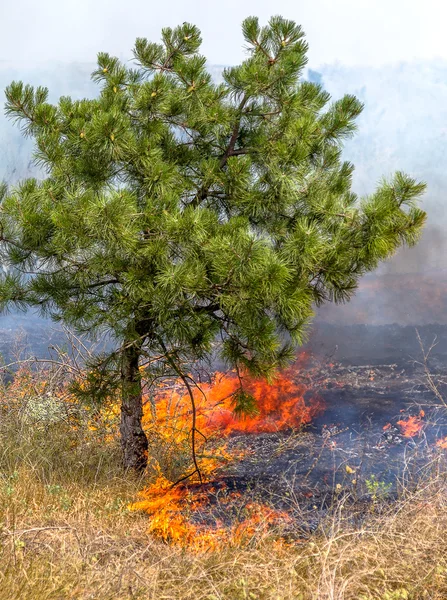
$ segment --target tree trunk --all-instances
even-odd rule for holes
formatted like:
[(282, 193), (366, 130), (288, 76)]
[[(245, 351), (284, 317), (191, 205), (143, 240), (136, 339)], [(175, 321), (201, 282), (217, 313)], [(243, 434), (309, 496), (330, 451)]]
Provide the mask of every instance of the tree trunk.
[(136, 341), (124, 343), (122, 354), (121, 373), (121, 381), (122, 397), (120, 430), (123, 455), (123, 463), (125, 468), (140, 472), (144, 470), (147, 464), (148, 441), (142, 426), (143, 409), (142, 404), (142, 385), (139, 364), (141, 345)]

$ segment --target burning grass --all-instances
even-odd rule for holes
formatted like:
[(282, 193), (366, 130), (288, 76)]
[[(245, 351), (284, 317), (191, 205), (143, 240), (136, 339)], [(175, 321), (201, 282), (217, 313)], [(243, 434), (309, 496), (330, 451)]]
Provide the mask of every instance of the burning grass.
[[(197, 385), (194, 390), (194, 398), (196, 417), (195, 427), (198, 434), (198, 454), (201, 458), (201, 470), (205, 476), (216, 467), (216, 460), (207, 463), (206, 455), (201, 456), (209, 441), (215, 451), (218, 440), (219, 452), (218, 460), (226, 460), (230, 457), (223, 452), (222, 439), (236, 433), (277, 432), (300, 427), (311, 422), (313, 418), (324, 410), (324, 401), (315, 394), (308, 394), (309, 390), (305, 384), (296, 380), (296, 374), (300, 372), (301, 363), (307, 358), (304, 353), (291, 368), (278, 376), (272, 384), (244, 377), (244, 391), (255, 399), (255, 403), (244, 415), (235, 411), (235, 403), (241, 384), (235, 373), (215, 373), (210, 382)], [(173, 385), (159, 386), (151, 397), (146, 396), (145, 401), (143, 422), (149, 437), (163, 442), (163, 446), (171, 446), (176, 454), (179, 447), (190, 443), (192, 412), (191, 400), (180, 380)], [(168, 456), (165, 461), (171, 468), (174, 463), (173, 456)], [(164, 473), (172, 481), (176, 475)], [(184, 473), (177, 473), (180, 478)]]
[[(123, 475), (105, 455), (96, 431), (86, 433), (84, 454), (72, 451), (71, 438), (51, 427), (42, 438), (26, 430), (17, 430), (12, 413), (0, 425), (2, 451), (2, 472), (0, 484), (0, 600), (132, 600), (136, 599), (197, 600), (396, 600), (443, 599), (447, 597), (447, 555), (445, 541), (447, 522), (447, 489), (444, 474), (440, 473), (411, 493), (405, 493), (394, 503), (376, 504), (359, 527), (354, 527), (346, 498), (340, 498), (313, 535), (289, 541), (277, 537), (264, 526), (271, 516), (260, 512), (248, 531), (245, 527), (243, 543), (220, 544), (212, 550), (191, 552), (184, 547), (165, 543), (147, 531), (147, 514), (129, 511), (127, 507), (142, 482)], [(177, 502), (182, 493), (176, 490), (172, 502)]]
[[(280, 511), (260, 502), (248, 501), (240, 492), (228, 490), (225, 485), (219, 482), (206, 485), (179, 485), (173, 487), (171, 482), (160, 475), (155, 482), (139, 495), (144, 499), (131, 505), (130, 510), (142, 510), (151, 517), (148, 532), (168, 543), (185, 547), (188, 551), (200, 553), (219, 550), (225, 547), (241, 547), (249, 544), (262, 533), (274, 536), (280, 544), (282, 528), (292, 522), (292, 516), (285, 511)], [(227, 518), (225, 523), (223, 517), (213, 516), (213, 505), (221, 514), (227, 510)]]
[(397, 425), (401, 428), (402, 435), (407, 438), (411, 438), (416, 436), (420, 434), (423, 428), (424, 423), (423, 419), (425, 415), (425, 411), (421, 410), (418, 415), (414, 415), (410, 416), (406, 419), (401, 419), (397, 421)]
[[(196, 437), (195, 456), (191, 456), (190, 438), (192, 413), (191, 398), (185, 392), (181, 381), (167, 388), (158, 387), (155, 396), (145, 400), (144, 425), (156, 449), (149, 462), (156, 475), (156, 480), (140, 493), (141, 499), (130, 506), (131, 510), (145, 511), (150, 517), (149, 531), (162, 539), (199, 551), (218, 548), (222, 545), (240, 545), (250, 538), (253, 531), (262, 525), (267, 529), (278, 527), (289, 518), (285, 513), (258, 502), (246, 502), (243, 507), (243, 516), (224, 524), (218, 516), (211, 523), (200, 524), (201, 512), (208, 509), (213, 501), (213, 486), (197, 486), (197, 482), (212, 482), (222, 466), (241, 457), (241, 452), (228, 452), (226, 438), (235, 433), (279, 432), (299, 427), (310, 422), (312, 418), (324, 409), (324, 402), (315, 395), (305, 398), (308, 388), (294, 379), (297, 368), (283, 372), (271, 385), (263, 381), (244, 378), (244, 390), (256, 400), (256, 410), (244, 415), (235, 414), (235, 397), (240, 387), (240, 380), (235, 373), (216, 373), (210, 382), (196, 386), (194, 398)], [(229, 504), (235, 494), (224, 494)], [(182, 485), (175, 485), (178, 480), (183, 481)], [(307, 360), (304, 354), (300, 361)], [(177, 461), (180, 455), (184, 461)]]
[[(316, 395), (309, 394), (307, 386), (295, 379), (292, 369), (280, 376), (270, 385), (263, 381), (244, 378), (244, 389), (256, 400), (256, 410), (243, 415), (235, 415), (235, 397), (240, 388), (240, 378), (233, 374), (216, 374), (209, 383), (196, 386), (194, 398), (196, 445), (195, 454), (191, 453), (192, 401), (179, 381), (167, 386), (159, 385), (154, 397), (146, 396), (144, 407), (144, 424), (151, 442), (149, 462), (152, 479), (140, 493), (140, 500), (129, 504), (130, 511), (143, 511), (149, 516), (147, 531), (165, 542), (175, 543), (196, 551), (213, 550), (223, 545), (238, 546), (250, 541), (255, 531), (279, 529), (291, 518), (287, 514), (270, 506), (227, 490), (219, 489), (219, 503), (231, 506), (232, 518), (226, 520), (217, 515), (211, 518), (215, 502), (213, 484), (223, 466), (240, 458), (244, 451), (227, 449), (227, 438), (234, 433), (254, 433), (279, 432), (299, 427), (310, 422), (325, 406)], [(59, 431), (63, 429), (73, 455), (89, 454), (85, 432), (95, 437), (105, 453), (113, 457), (118, 464), (116, 431), (119, 412), (113, 398), (103, 409), (92, 411), (78, 404), (64, 379), (55, 386), (49, 370), (33, 372), (24, 367), (18, 371), (14, 380), (4, 391), (4, 411), (18, 415), (19, 428), (28, 428), (44, 441), (50, 426)], [(298, 361), (308, 360), (304, 354)]]
[[(231, 402), (232, 376), (213, 399), (222, 415), (215, 419), (197, 395), (200, 428), (209, 442), (200, 448), (203, 471), (209, 482), (202, 486), (196, 482), (172, 487), (172, 478), (192, 467), (189, 446), (190, 406), (178, 387), (163, 390), (155, 406), (148, 398), (145, 417), (148, 429), (158, 429), (158, 436), (150, 449), (153, 468), (152, 484), (122, 473), (119, 468), (119, 447), (112, 433), (116, 414), (110, 407), (104, 414), (79, 411), (61, 388), (62, 412), (53, 401), (57, 394), (24, 373), (3, 394), (4, 402), (0, 427), (0, 600), (90, 600), (173, 599), (196, 600), (402, 600), (443, 599), (447, 597), (447, 554), (444, 535), (447, 525), (447, 473), (441, 465), (445, 450), (445, 437), (438, 440), (432, 473), (410, 490), (401, 487), (395, 500), (378, 493), (382, 481), (369, 483), (377, 488), (373, 503), (352, 507), (361, 474), (348, 465), (343, 467), (346, 477), (357, 479), (351, 491), (334, 489), (334, 501), (311, 534), (300, 529), (301, 499), (287, 497), (288, 513), (244, 497), (244, 492), (225, 488), (211, 481), (221, 463), (235, 458), (225, 440)], [(308, 407), (313, 397), (299, 381), (278, 388), (293, 392), (299, 407)], [(256, 417), (261, 428), (284, 422), (282, 416), (270, 418), (263, 411), (248, 418), (246, 426)], [(28, 410), (31, 399), (51, 399), (49, 412)], [(260, 402), (283, 404), (277, 392), (269, 399), (268, 389), (260, 387)], [(205, 521), (211, 513), (230, 517)], [(302, 410), (296, 425), (305, 422), (306, 412)], [(137, 493), (144, 487), (143, 496), (137, 501)], [(417, 424), (425, 418), (419, 412)]]

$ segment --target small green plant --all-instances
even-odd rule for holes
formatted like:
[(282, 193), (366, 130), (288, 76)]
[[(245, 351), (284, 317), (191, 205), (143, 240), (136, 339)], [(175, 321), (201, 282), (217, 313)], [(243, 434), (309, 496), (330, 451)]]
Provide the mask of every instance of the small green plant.
[(116, 497), (110, 502), (105, 506), (106, 510), (112, 513), (114, 513), (118, 512), (118, 513), (127, 511), (127, 509), (128, 501), (127, 501), (120, 497)]
[(380, 499), (384, 499), (389, 495), (392, 485), (391, 483), (387, 483), (381, 480), (377, 480), (373, 473), (369, 478), (365, 480), (365, 483), (367, 490), (370, 495), (373, 502), (376, 502)]
[(61, 485), (57, 484), (50, 484), (46, 486), (46, 488), (49, 494), (54, 495), (59, 495), (62, 493), (63, 489)]

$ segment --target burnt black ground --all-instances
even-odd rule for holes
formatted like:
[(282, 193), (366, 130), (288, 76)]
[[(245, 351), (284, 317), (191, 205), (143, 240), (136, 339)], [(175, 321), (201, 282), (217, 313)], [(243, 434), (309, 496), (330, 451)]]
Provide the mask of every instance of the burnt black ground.
[[(302, 530), (314, 529), (333, 502), (343, 496), (349, 498), (348, 502), (362, 506), (386, 497), (392, 499), (404, 489), (416, 488), (434, 469), (440, 469), (446, 461), (447, 451), (436, 446), (436, 441), (447, 435), (447, 410), (427, 387), (425, 369), (411, 358), (399, 358), (394, 363), (372, 366), (368, 364), (364, 366), (336, 363), (331, 367), (322, 361), (316, 373), (314, 369), (309, 379), (314, 381), (315, 388), (309, 390), (308, 394), (319, 393), (326, 405), (325, 410), (305, 430), (271, 433), (235, 435), (228, 440), (229, 449), (243, 450), (246, 456), (223, 471), (221, 483), (229, 490), (239, 490), (245, 498), (253, 498), (294, 515)], [(443, 382), (447, 377), (447, 365), (441, 353), (432, 355), (430, 366), (441, 393), (447, 392)], [(421, 419), (423, 426), (419, 434), (410, 438), (404, 436), (398, 421), (420, 415), (422, 410), (424, 415)], [(306, 377), (305, 373), (297, 373), (297, 377)], [(368, 355), (362, 362), (371, 362)]]
[(405, 363), (412, 359), (417, 359), (422, 355), (416, 331), (417, 331), (426, 350), (435, 340), (436, 344), (432, 354), (447, 360), (447, 325), (435, 323), (416, 326), (404, 326), (396, 324), (382, 325), (357, 324), (351, 325), (337, 325), (332, 323), (318, 322), (312, 326), (310, 338), (305, 348), (320, 357), (329, 357), (333, 360), (349, 366), (358, 366), (370, 364)]

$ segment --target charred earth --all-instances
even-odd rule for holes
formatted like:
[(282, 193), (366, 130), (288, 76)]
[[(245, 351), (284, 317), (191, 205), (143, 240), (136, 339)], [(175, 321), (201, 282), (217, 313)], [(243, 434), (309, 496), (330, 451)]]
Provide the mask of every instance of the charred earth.
[(443, 399), (447, 394), (447, 325), (405, 326), (341, 326), (319, 324), (305, 350), (309, 353), (304, 368), (302, 359), (292, 378), (306, 387), (305, 400), (320, 396), (321, 407), (310, 423), (298, 431), (292, 428), (281, 431), (236, 432), (228, 437), (228, 451), (241, 453), (243, 457), (222, 471), (210, 488), (212, 512), (204, 511), (199, 518), (220, 521), (231, 518), (227, 502), (223, 511), (218, 499), (226, 495), (267, 504), (292, 516), (295, 533), (305, 534), (314, 529), (324, 520), (328, 509), (343, 497), (351, 508), (351, 518), (362, 518), (379, 499), (392, 501), (401, 490), (414, 489), (436, 470), (444, 468), (447, 449), (447, 414)]

